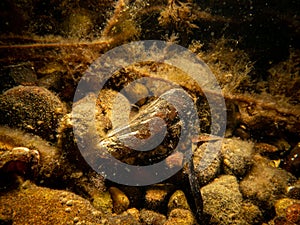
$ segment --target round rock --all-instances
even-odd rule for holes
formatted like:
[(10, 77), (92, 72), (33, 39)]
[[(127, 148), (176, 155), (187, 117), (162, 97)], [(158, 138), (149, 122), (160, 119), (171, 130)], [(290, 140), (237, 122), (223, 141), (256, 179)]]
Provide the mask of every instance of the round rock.
[(37, 135), (48, 140), (55, 140), (57, 132), (58, 125), (60, 120), (66, 111), (65, 106), (60, 100), (57, 96), (48, 90), (42, 87), (34, 86), (18, 86), (8, 90), (1, 95), (0, 96), (0, 124), (8, 125), (11, 127), (16, 127)]

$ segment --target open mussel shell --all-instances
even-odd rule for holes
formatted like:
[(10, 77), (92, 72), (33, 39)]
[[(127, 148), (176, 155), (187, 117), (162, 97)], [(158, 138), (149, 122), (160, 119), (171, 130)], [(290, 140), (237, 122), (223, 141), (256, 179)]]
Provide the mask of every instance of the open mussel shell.
[(191, 143), (191, 137), (197, 134), (197, 125), (193, 122), (198, 121), (197, 114), (192, 101), (188, 94), (181, 89), (177, 88), (168, 91), (155, 100), (141, 107), (138, 113), (126, 124), (124, 126), (113, 129), (109, 132), (107, 137), (100, 141), (99, 146), (105, 149), (116, 158), (127, 163), (142, 165), (152, 164), (166, 157), (174, 151), (181, 151), (185, 154)]
[[(86, 98), (80, 100), (73, 108), (79, 107), (77, 113), (73, 113), (72, 117), (72, 121), (80, 124), (75, 131), (77, 144), (83, 156), (90, 166), (100, 173), (108, 168), (113, 171), (123, 170), (122, 165), (126, 165), (126, 167), (140, 167), (141, 173), (145, 173), (142, 168), (149, 166), (157, 166), (147, 175), (151, 178), (152, 172), (158, 174), (166, 170), (171, 170), (178, 171), (186, 160), (190, 158), (192, 153), (192, 138), (197, 134), (199, 125), (198, 115), (191, 97), (182, 89), (177, 87), (167, 91), (160, 96), (152, 99), (139, 108), (138, 112), (132, 114), (128, 113), (128, 120), (113, 122), (115, 116), (112, 112), (114, 107), (113, 101), (117, 96), (122, 94), (112, 90), (103, 90), (98, 97), (91, 95)], [(170, 157), (174, 159), (174, 156), (183, 156), (177, 158), (182, 162), (174, 162), (175, 167), (166, 162), (173, 162), (166, 159)], [(92, 113), (94, 109), (95, 120), (91, 121), (87, 115)], [(130, 108), (130, 104), (123, 95), (124, 104)], [(107, 121), (107, 129), (105, 134), (104, 126)], [(89, 103), (97, 102), (96, 106)]]

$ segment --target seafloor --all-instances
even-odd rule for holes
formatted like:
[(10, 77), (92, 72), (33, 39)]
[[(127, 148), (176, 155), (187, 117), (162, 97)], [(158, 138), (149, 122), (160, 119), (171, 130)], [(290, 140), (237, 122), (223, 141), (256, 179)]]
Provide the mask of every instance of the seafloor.
[[(59, 0), (1, 0), (0, 8), (0, 224), (105, 224), (178, 225), (207, 224), (237, 224), (292, 225), (300, 224), (300, 40), (300, 2), (296, 0), (250, 1), (228, 0), (203, 1), (195, 0), (133, 0)], [(118, 179), (112, 179), (120, 173), (119, 161), (130, 168), (143, 167), (159, 164), (162, 160), (165, 164), (155, 175), (163, 177), (167, 171), (175, 171), (172, 175), (160, 180), (143, 170), (130, 178), (130, 169)], [(106, 64), (97, 63), (99, 58), (107, 55), (116, 47), (142, 40), (158, 40), (166, 42), (167, 46), (150, 45), (136, 45), (126, 52), (120, 52), (107, 58)], [(181, 46), (202, 61), (187, 61), (182, 51), (175, 51), (172, 45)], [(132, 56), (147, 57), (149, 50), (156, 61), (134, 61)], [(98, 74), (107, 71), (110, 65), (119, 65), (118, 69), (107, 77)], [(154, 141), (157, 145), (150, 149), (145, 149)], [(218, 82), (212, 84), (210, 77), (215, 77)], [(121, 97), (117, 105), (114, 101), (117, 97)], [(200, 84), (195, 77), (202, 77)], [(187, 107), (189, 100), (194, 107)], [(127, 59), (131, 64), (123, 64)], [(106, 171), (113, 171), (113, 176)], [(189, 71), (196, 75), (191, 77)], [(98, 85), (105, 80), (102, 87)], [(177, 62), (171, 65), (166, 62)]]

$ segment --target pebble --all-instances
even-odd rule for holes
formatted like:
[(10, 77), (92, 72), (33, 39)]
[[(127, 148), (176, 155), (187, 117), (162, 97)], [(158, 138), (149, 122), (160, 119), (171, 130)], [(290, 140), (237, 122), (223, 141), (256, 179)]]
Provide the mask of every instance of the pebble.
[(130, 204), (130, 202), (127, 196), (119, 189), (115, 187), (110, 187), (109, 190), (111, 197), (113, 201), (113, 209), (115, 213), (119, 214), (127, 210)]
[(138, 209), (136, 208), (131, 208), (126, 211), (126, 212), (131, 215), (138, 221), (140, 217), (140, 213)]
[(122, 190), (126, 195), (129, 198), (130, 204), (133, 207), (140, 208), (144, 207), (144, 202), (145, 192), (140, 187), (136, 186), (122, 186)]
[(73, 221), (75, 222), (73, 223), (78, 223), (79, 221), (79, 217), (74, 217)]
[(176, 190), (172, 195), (169, 200), (168, 205), (168, 211), (170, 212), (174, 209), (179, 208), (189, 210), (191, 210), (189, 205), (187, 201), (187, 199), (183, 191), (181, 190)]
[(66, 203), (67, 206), (72, 206), (73, 204), (73, 200), (68, 200)]
[(254, 148), (256, 153), (265, 154), (271, 153), (275, 153), (279, 151), (279, 150), (276, 146), (266, 143), (255, 143)]
[(71, 209), (72, 208), (69, 207), (65, 208), (65, 212), (69, 213), (70, 211), (71, 213)]
[(166, 220), (167, 220), (165, 215), (164, 217), (164, 215), (151, 210), (142, 209), (140, 212), (140, 219), (142, 224), (147, 225), (161, 225), (165, 224)]
[(160, 211), (164, 209), (167, 201), (167, 199), (166, 198), (170, 191), (167, 186), (151, 186), (150, 188), (146, 190), (145, 199), (145, 208), (157, 211)]
[(169, 214), (167, 221), (163, 224), (166, 225), (192, 225), (196, 224), (196, 222), (195, 218), (190, 210), (182, 209), (176, 208), (178, 209), (173, 209)]

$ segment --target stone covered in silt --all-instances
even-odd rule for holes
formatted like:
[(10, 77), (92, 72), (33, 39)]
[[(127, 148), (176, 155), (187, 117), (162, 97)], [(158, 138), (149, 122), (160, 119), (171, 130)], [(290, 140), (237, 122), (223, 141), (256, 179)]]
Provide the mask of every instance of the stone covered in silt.
[[(204, 212), (210, 216), (210, 223), (217, 224), (237, 224), (250, 225), (253, 220), (253, 218), (259, 216), (260, 212), (259, 210), (251, 210), (258, 215), (253, 215), (249, 219), (245, 214), (245, 209), (249, 207), (243, 202), (243, 198), (241, 193), (239, 190), (239, 185), (235, 176), (229, 175), (224, 175), (217, 178), (212, 182), (201, 189), (202, 194), (204, 203)], [(253, 205), (251, 208), (255, 208)]]
[(59, 122), (62, 116), (66, 112), (65, 106), (60, 100), (57, 96), (48, 90), (42, 87), (34, 86), (18, 86), (8, 90), (1, 95), (0, 96), (0, 123), (7, 125), (11, 127), (15, 127), (20, 128), (24, 130), (38, 135), (48, 140), (56, 140), (56, 134)]
[(104, 224), (102, 220), (103, 214), (99, 211), (93, 208), (89, 201), (77, 195), (67, 191), (58, 190), (54, 190), (37, 186), (26, 181), (19, 189), (13, 190), (0, 197), (0, 217), (5, 219), (4, 223), (20, 225), (23, 224), (71, 224), (80, 222), (84, 224), (90, 223), (97, 224)]
[(258, 205), (263, 205), (265, 209), (270, 209), (274, 204), (275, 200), (286, 193), (286, 188), (290, 186), (295, 183), (296, 179), (293, 175), (286, 171), (282, 169), (270, 166), (270, 160), (257, 155), (253, 159), (254, 163), (250, 172), (246, 176), (240, 183), (240, 189), (244, 197), (254, 200)]

